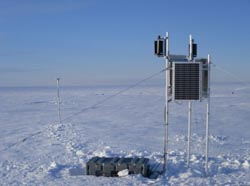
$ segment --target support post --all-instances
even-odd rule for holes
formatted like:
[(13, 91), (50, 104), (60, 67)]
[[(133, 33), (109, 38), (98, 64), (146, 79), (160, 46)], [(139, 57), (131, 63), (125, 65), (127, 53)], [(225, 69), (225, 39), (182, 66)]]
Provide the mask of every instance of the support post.
[(190, 152), (191, 136), (191, 121), (192, 107), (192, 103), (190, 100), (188, 103), (188, 140), (187, 155), (187, 166), (189, 169), (190, 161)]
[(168, 75), (169, 67), (168, 63), (169, 63), (168, 59), (169, 51), (169, 37), (168, 32), (166, 32), (165, 45), (166, 55), (165, 53), (166, 67), (166, 76), (165, 99), (165, 114), (164, 112), (165, 117), (164, 134), (164, 163), (163, 172), (166, 172), (167, 168), (167, 164), (168, 148), (168, 109), (169, 111), (168, 102)]
[(191, 62), (193, 59), (193, 51), (192, 47), (193, 41), (192, 36), (190, 33), (189, 40), (189, 61)]
[[(191, 135), (191, 113), (192, 109), (191, 111), (192, 104), (190, 100), (188, 103), (188, 138), (187, 153), (187, 166), (189, 169), (190, 161), (190, 151)], [(192, 36), (190, 33), (189, 40), (189, 62), (192, 62), (193, 58), (193, 52), (192, 47), (193, 41)]]
[(210, 69), (211, 71), (210, 66), (211, 62), (210, 55), (208, 55), (208, 95), (206, 107), (206, 142), (205, 159), (205, 172), (207, 177), (208, 175), (208, 161), (209, 145), (209, 127), (210, 111)]
[(60, 83), (59, 85), (60, 78), (57, 78), (57, 97), (58, 111), (58, 120), (59, 124), (61, 124), (61, 120), (60, 105), (60, 92), (59, 87), (60, 89)]

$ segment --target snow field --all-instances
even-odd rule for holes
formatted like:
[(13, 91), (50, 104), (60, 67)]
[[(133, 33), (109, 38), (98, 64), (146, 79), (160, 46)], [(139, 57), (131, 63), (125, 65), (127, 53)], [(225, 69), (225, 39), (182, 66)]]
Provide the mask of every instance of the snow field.
[[(119, 91), (123, 87), (84, 87), (62, 88), (61, 92), (62, 104), (62, 118), (66, 118), (84, 109), (84, 112), (66, 120), (62, 124), (58, 124), (57, 119), (56, 89), (48, 88), (0, 88), (0, 102), (2, 106), (0, 110), (0, 123), (2, 128), (0, 132), (0, 171), (1, 185), (250, 185), (250, 136), (249, 132), (250, 110), (250, 89), (239, 89), (240, 85), (236, 84), (216, 84), (212, 86), (211, 109), (209, 171), (209, 176), (205, 178), (204, 169), (205, 135), (205, 103), (193, 102), (191, 159), (190, 169), (186, 164), (187, 124), (187, 103), (183, 102), (177, 103), (170, 103), (170, 110), (168, 170), (166, 174), (155, 179), (144, 178), (140, 175), (131, 175), (119, 178), (94, 177), (85, 175), (85, 166), (88, 160), (95, 156), (124, 156), (128, 157), (143, 156), (150, 159), (151, 166), (156, 166), (162, 162), (163, 150), (163, 130), (164, 86), (141, 86), (120, 95), (94, 108), (88, 107)], [(41, 133), (28, 138), (22, 142), (24, 138), (40, 131)], [(233, 89), (237, 90), (232, 94)]]

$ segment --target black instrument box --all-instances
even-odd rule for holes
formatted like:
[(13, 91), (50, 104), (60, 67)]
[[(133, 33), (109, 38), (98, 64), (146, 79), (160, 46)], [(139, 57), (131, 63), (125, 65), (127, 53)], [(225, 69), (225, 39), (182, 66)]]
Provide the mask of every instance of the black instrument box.
[(130, 158), (126, 158), (122, 157), (122, 158), (117, 157), (113, 158), (101, 157), (94, 157), (88, 161), (86, 167), (87, 176), (88, 175), (102, 176), (111, 177), (115, 177), (119, 176), (117, 174), (118, 172), (123, 170), (128, 169), (130, 175), (131, 174), (141, 174), (145, 177), (149, 177), (150, 173), (149, 166), (149, 159), (145, 158), (136, 158), (138, 157)]

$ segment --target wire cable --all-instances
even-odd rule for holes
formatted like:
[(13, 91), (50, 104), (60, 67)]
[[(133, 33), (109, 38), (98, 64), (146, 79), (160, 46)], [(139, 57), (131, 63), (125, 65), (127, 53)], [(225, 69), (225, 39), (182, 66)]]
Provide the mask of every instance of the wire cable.
[[(124, 89), (123, 89), (112, 95), (96, 103), (91, 106), (84, 108), (78, 112), (75, 113), (63, 119), (62, 122), (63, 122), (72, 118), (73, 117), (83, 113), (91, 109), (95, 109), (99, 107), (96, 107), (102, 104), (127, 91), (139, 85), (144, 82), (145, 82), (166, 71), (168, 69), (166, 68), (165, 68), (160, 71), (149, 76), (137, 82), (136, 83), (129, 86)], [(16, 142), (5, 148), (0, 150), (1, 152), (16, 146), (21, 144), (22, 143), (26, 142), (27, 140), (35, 136), (42, 134), (46, 129), (46, 128), (44, 129), (39, 131), (35, 133), (33, 133), (27, 136), (21, 140)]]
[[(245, 85), (244, 89), (245, 88), (250, 88), (250, 83), (246, 81), (245, 81), (231, 72), (228, 71), (221, 67), (216, 64), (212, 63), (212, 66), (216, 68), (216, 69), (221, 71), (222, 72), (223, 72), (233, 78), (237, 80), (241, 83)], [(237, 88), (233, 90), (239, 90), (243, 88)]]
[(144, 82), (149, 80), (162, 73), (163, 71), (164, 73), (167, 69), (166, 68), (162, 70), (149, 76), (149, 77), (143, 79), (139, 81), (134, 84), (129, 86), (124, 89), (123, 89), (112, 95), (111, 95), (108, 97), (96, 103), (91, 106), (84, 108), (78, 112), (75, 113), (63, 119), (62, 122), (63, 122), (73, 117), (83, 113), (91, 109), (93, 109), (98, 108), (96, 107), (104, 103), (109, 100), (110, 100), (119, 95), (139, 85)]

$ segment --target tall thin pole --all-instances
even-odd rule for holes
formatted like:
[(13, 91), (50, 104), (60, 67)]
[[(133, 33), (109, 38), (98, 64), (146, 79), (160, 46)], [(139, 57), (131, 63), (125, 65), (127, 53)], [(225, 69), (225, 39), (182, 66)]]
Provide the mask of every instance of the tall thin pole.
[[(188, 140), (187, 155), (187, 167), (189, 167), (190, 163), (190, 151), (191, 135), (191, 117), (192, 109), (191, 111), (192, 105), (191, 101), (189, 101), (188, 104)], [(189, 62), (192, 62), (193, 58), (193, 52), (192, 47), (193, 41), (192, 36), (190, 33), (189, 40)]]
[(58, 118), (59, 124), (61, 124), (61, 120), (60, 105), (60, 92), (59, 87), (60, 89), (60, 83), (59, 85), (60, 78), (57, 78), (57, 98), (58, 112)]
[(169, 111), (168, 104), (168, 73), (169, 69), (168, 66), (169, 60), (168, 62), (169, 48), (169, 36), (167, 31), (166, 33), (165, 44), (166, 56), (165, 54), (166, 64), (166, 76), (165, 99), (165, 117), (164, 134), (164, 163), (163, 172), (166, 172), (167, 168), (167, 164), (168, 148), (168, 109)]
[(205, 159), (205, 172), (207, 176), (208, 174), (208, 161), (209, 145), (209, 126), (210, 110), (210, 69), (211, 71), (210, 66), (211, 62), (210, 55), (208, 55), (208, 94), (207, 103), (206, 108), (207, 106), (206, 117), (206, 142)]
[(187, 156), (187, 164), (188, 168), (190, 164), (190, 152), (191, 136), (191, 119), (192, 107), (192, 103), (190, 100), (188, 103), (188, 141)]

